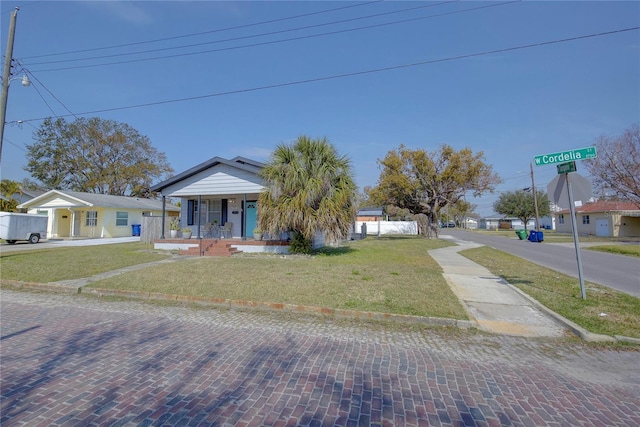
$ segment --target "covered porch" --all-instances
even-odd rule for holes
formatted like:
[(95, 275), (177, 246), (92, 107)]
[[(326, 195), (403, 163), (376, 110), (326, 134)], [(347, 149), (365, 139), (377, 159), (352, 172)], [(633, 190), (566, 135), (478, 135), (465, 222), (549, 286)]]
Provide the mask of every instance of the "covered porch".
[[(280, 238), (261, 241), (253, 239), (253, 232), (256, 227), (258, 215), (258, 197), (265, 187), (260, 174), (263, 164), (243, 157), (237, 157), (231, 160), (215, 157), (154, 186), (150, 189), (161, 193), (164, 206), (167, 198), (179, 198), (180, 202), (179, 232), (171, 236), (163, 223), (161, 237), (153, 242), (156, 248), (175, 249), (201, 255), (217, 253), (256, 252), (278, 252), (289, 245)], [(184, 239), (188, 234), (192, 238)]]

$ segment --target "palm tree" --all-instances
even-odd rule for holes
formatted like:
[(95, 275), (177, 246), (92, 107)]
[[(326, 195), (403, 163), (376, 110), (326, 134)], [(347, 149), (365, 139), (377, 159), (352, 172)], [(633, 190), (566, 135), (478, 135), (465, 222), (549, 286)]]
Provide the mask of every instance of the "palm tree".
[[(355, 214), (356, 187), (352, 177), (350, 160), (343, 156), (339, 156), (336, 150), (326, 139), (311, 139), (306, 136), (300, 136), (291, 146), (280, 144), (272, 154), (270, 160), (261, 171), (261, 175), (264, 180), (266, 189), (260, 194), (258, 226), (265, 232), (275, 235), (288, 229), (294, 233), (294, 240), (301, 239), (307, 242), (310, 251), (310, 243), (317, 232), (323, 232), (328, 241), (337, 241), (347, 236), (350, 230)], [(292, 252), (296, 251), (292, 244)]]
[(0, 181), (0, 210), (5, 211), (15, 211), (18, 204), (18, 202), (12, 198), (13, 195), (18, 194), (23, 194), (20, 182), (4, 179)]

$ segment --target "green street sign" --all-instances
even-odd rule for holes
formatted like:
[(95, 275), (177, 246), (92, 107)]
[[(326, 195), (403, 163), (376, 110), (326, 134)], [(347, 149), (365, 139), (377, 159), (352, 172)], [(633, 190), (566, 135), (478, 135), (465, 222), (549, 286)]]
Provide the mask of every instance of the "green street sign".
[(585, 148), (560, 152), (534, 156), (534, 162), (536, 166), (541, 166), (550, 164), (561, 163), (578, 160), (596, 158), (597, 154), (595, 146)]
[(558, 174), (563, 174), (572, 172), (576, 172), (576, 165), (575, 160), (571, 162), (563, 163), (556, 166), (557, 168)]

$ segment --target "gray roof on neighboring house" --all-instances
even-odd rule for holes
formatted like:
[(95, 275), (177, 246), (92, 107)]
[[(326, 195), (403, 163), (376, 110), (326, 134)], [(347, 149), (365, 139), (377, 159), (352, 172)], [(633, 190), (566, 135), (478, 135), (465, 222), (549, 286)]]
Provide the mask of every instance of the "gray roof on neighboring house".
[(362, 208), (357, 211), (357, 216), (383, 216), (383, 208), (381, 207), (368, 207), (366, 208)]
[[(51, 190), (22, 204), (37, 207), (38, 201), (47, 199), (50, 195), (57, 194), (73, 198), (88, 206), (112, 208), (132, 209), (153, 210), (162, 210), (162, 200), (139, 198), (140, 197), (117, 196), (91, 193), (61, 190)], [(181, 209), (171, 204), (166, 204), (165, 210), (170, 211), (178, 211)]]
[(168, 179), (152, 186), (150, 190), (153, 191), (160, 191), (174, 184), (212, 167), (218, 164), (223, 164), (258, 174), (264, 166), (264, 164), (260, 162), (239, 156), (229, 160), (219, 157), (215, 157), (197, 165)]

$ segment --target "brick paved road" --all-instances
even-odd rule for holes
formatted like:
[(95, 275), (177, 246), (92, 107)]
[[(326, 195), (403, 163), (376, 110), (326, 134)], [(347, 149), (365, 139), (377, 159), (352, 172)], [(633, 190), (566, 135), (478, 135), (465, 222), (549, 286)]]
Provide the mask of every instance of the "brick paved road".
[(539, 340), (438, 329), (390, 332), (376, 326), (263, 313), (154, 306), (131, 302), (101, 302), (84, 297), (1, 291), (1, 422), (3, 426), (98, 425), (189, 425), (244, 426), (422, 425), (625, 426), (640, 426), (640, 352), (603, 350), (581, 345), (574, 340)]

